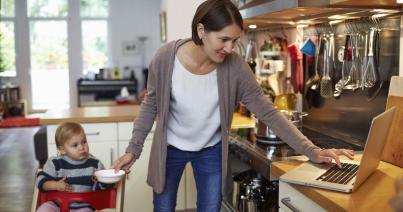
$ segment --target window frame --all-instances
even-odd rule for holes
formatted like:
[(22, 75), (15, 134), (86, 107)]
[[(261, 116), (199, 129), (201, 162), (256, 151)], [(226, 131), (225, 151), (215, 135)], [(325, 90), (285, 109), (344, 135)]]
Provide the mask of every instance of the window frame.
[(14, 21), (14, 28), (15, 60), (15, 77), (11, 80), (19, 85), (21, 90), (22, 98), (26, 99), (28, 103), (27, 108), (29, 112), (44, 112), (44, 110), (32, 110), (32, 90), (31, 92), (32, 82), (30, 76), (30, 68), (31, 70), (30, 32), (29, 25), (30, 21), (59, 20), (67, 20), (68, 64), (69, 77), (70, 95), (70, 107), (77, 107), (77, 94), (76, 81), (81, 77), (83, 72), (82, 43), (82, 21), (89, 20), (104, 20), (107, 24), (107, 41), (106, 39), (108, 63), (111, 57), (111, 53), (110, 48), (111, 44), (110, 37), (110, 9), (111, 5), (110, 0), (108, 0), (108, 13), (107, 17), (81, 17), (80, 12), (80, 0), (68, 0), (68, 13), (66, 17), (28, 17), (28, 0), (14, 0), (14, 17), (1, 17), (1, 21)]
[(16, 10), (15, 0), (14, 3), (14, 17), (10, 16), (2, 16), (1, 18), (1, 22), (10, 22), (13, 24), (14, 30), (13, 35), (14, 33), (14, 59), (15, 63), (14, 66), (14, 70), (7, 70), (3, 72), (0, 73), (0, 77), (18, 77), (17, 70), (17, 54), (16, 45), (17, 41), (16, 32)]

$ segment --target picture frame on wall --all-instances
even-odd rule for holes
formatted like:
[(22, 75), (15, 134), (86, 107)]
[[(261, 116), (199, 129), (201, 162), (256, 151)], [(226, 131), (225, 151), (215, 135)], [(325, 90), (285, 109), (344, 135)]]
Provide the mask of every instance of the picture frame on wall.
[(126, 56), (136, 55), (140, 53), (141, 51), (142, 46), (141, 42), (137, 41), (123, 41), (122, 44), (122, 54)]
[(163, 10), (160, 14), (160, 30), (161, 42), (166, 42), (167, 40), (167, 34), (166, 17), (166, 12), (164, 11)]

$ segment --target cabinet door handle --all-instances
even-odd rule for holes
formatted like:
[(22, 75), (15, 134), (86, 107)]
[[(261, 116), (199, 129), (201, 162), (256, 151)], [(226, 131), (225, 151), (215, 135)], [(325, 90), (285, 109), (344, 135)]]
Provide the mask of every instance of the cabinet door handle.
[(282, 198), (281, 201), (284, 205), (288, 207), (291, 211), (295, 212), (299, 212), (299, 211), (296, 207), (291, 204), (291, 198), (289, 197), (284, 197), (286, 198)]
[(114, 164), (113, 163), (113, 148), (110, 148), (110, 165)]
[(93, 136), (100, 135), (100, 132), (96, 132), (92, 133), (84, 133), (88, 136)]

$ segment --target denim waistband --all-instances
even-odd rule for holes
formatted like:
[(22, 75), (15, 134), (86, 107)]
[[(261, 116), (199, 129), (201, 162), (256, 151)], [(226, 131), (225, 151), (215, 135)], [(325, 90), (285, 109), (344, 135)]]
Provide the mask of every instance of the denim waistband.
[(222, 144), (222, 143), (220, 140), (218, 143), (212, 146), (205, 147), (198, 151), (188, 151), (179, 149), (172, 145), (168, 145), (167, 147), (168, 149), (172, 149), (181, 151), (186, 152), (200, 152), (204, 151), (217, 147), (217, 146)]

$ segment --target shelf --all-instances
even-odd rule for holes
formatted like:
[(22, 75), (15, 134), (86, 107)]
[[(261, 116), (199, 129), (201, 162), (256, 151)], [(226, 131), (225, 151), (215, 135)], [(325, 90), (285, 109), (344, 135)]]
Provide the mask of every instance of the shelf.
[(120, 104), (119, 105), (116, 101), (110, 100), (107, 100), (103, 101), (94, 101), (82, 102), (80, 106), (83, 107), (91, 107), (108, 106), (112, 106), (129, 105), (140, 105), (140, 102), (136, 101), (131, 101), (126, 103)]
[(368, 17), (374, 14), (373, 9), (385, 9), (392, 10), (397, 13), (402, 11), (402, 5), (397, 4), (395, 0), (369, 0), (365, 1), (347, 0), (317, 0), (313, 1), (309, 0), (275, 0), (271, 1), (262, 1), (264, 2), (244, 9), (241, 8), (240, 12), (244, 20), (244, 25), (246, 29), (251, 24), (256, 24), (260, 28), (265, 28), (279, 26), (295, 26), (300, 21), (304, 21), (308, 24), (315, 24), (329, 22), (329, 16), (338, 15), (342, 15), (348, 19), (352, 19), (362, 17)]
[(369, 8), (388, 9), (397, 9), (403, 5), (396, 3), (396, 0), (367, 0), (363, 1), (351, 0), (330, 0), (330, 5), (334, 7), (342, 7)]
[(238, 10), (241, 10), (253, 7), (270, 1), (272, 0), (251, 0), (253, 1), (249, 1), (238, 8), (240, 9)]
[(122, 88), (126, 87), (130, 95), (137, 95), (137, 81), (135, 80), (91, 80), (79, 79), (77, 83), (78, 98), (77, 102), (79, 107), (85, 104), (81, 101), (81, 96), (87, 95), (88, 96), (92, 96), (94, 100), (99, 101), (106, 100), (110, 100), (115, 101), (116, 97), (120, 95)]
[(262, 56), (264, 56), (271, 57), (280, 56), (281, 52), (279, 51), (261, 51), (258, 53)]

